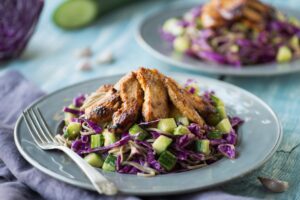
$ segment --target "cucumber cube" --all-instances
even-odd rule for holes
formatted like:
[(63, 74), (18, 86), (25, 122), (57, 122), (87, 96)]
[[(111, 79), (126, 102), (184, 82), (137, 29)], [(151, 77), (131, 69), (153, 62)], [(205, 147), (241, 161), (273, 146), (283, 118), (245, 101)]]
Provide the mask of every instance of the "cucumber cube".
[(173, 42), (173, 46), (175, 50), (176, 51), (181, 53), (186, 51), (188, 50), (190, 46), (190, 42), (188, 38), (183, 36), (180, 36), (176, 38)]
[(227, 115), (226, 110), (224, 106), (219, 106), (216, 108), (218, 113), (219, 113), (219, 115), (222, 119), (227, 118)]
[(135, 135), (137, 140), (144, 140), (148, 135), (148, 133), (144, 130), (137, 124), (133, 125), (129, 130), (129, 134), (131, 135)]
[[(76, 117), (77, 116), (73, 114), (68, 112), (65, 112), (64, 114), (64, 118), (65, 124), (69, 124), (72, 120), (72, 119)], [(79, 109), (77, 108), (72, 104), (71, 104), (67, 107), (73, 109)]]
[(187, 117), (177, 117), (176, 120), (178, 124), (183, 124), (181, 125), (188, 126), (189, 125), (189, 121)]
[(277, 62), (281, 63), (285, 62), (289, 62), (292, 58), (292, 53), (290, 49), (286, 46), (281, 46), (283, 47), (280, 47), (277, 53), (277, 54), (276, 58)]
[(101, 156), (95, 153), (92, 153), (88, 154), (88, 155), (84, 157), (84, 160), (90, 164), (90, 165), (94, 167), (101, 168), (103, 164), (103, 160), (102, 160)]
[(171, 143), (172, 143), (172, 139), (163, 135), (160, 135), (153, 143), (153, 145), (152, 143), (153, 148), (157, 154), (159, 154), (166, 150)]
[(206, 139), (202, 139), (204, 140), (196, 140), (195, 144), (196, 146), (196, 151), (200, 152), (206, 155), (209, 155), (210, 153), (210, 141)]
[(176, 128), (175, 129), (173, 133), (175, 135), (183, 135), (191, 133), (187, 127), (180, 125)]
[(104, 171), (108, 171), (113, 172), (116, 170), (116, 163), (115, 163), (117, 159), (116, 157), (111, 154), (109, 154), (106, 158), (103, 164), (102, 168)]
[(218, 130), (225, 134), (229, 133), (231, 130), (232, 129), (231, 124), (228, 118), (223, 119), (221, 122), (220, 121), (216, 127)]
[(158, 124), (157, 128), (162, 131), (170, 133), (172, 133), (177, 126), (175, 121), (174, 118), (164, 118), (166, 119), (161, 119)]
[(221, 139), (223, 134), (221, 134), (223, 133), (218, 130), (214, 130), (209, 132), (208, 131), (207, 137), (210, 139)]
[(104, 136), (101, 134), (97, 134), (95, 135), (91, 135), (91, 148), (95, 148), (100, 147), (104, 145)]
[(104, 129), (103, 133), (102, 133), (104, 137), (104, 146), (107, 146), (112, 144), (116, 142), (117, 140), (115, 134), (111, 132), (106, 129)]
[(170, 33), (175, 36), (181, 35), (184, 32), (184, 28), (178, 24), (179, 20), (175, 18), (170, 18), (172, 19), (169, 19), (164, 23), (162, 28), (163, 30), (164, 31)]
[(211, 95), (212, 102), (213, 101), (216, 105), (216, 107), (223, 106), (224, 107), (225, 106), (223, 101), (221, 99), (214, 95)]
[(68, 125), (64, 134), (64, 137), (69, 139), (72, 140), (76, 139), (79, 136), (81, 128), (81, 124), (76, 122), (70, 122)]
[(292, 48), (296, 50), (300, 48), (300, 44), (298, 36), (294, 35), (290, 40), (290, 45)]
[(162, 167), (163, 167), (167, 170), (169, 171), (173, 169), (175, 167), (177, 159), (176, 160), (175, 154), (174, 156), (171, 152), (167, 151), (163, 151), (159, 157), (158, 161)]

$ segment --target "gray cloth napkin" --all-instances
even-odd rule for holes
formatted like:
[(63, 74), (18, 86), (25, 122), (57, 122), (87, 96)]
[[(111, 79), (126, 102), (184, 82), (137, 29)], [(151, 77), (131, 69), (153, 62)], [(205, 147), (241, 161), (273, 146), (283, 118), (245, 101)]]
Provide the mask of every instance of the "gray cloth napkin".
[(244, 200), (248, 200), (253, 198), (240, 197), (231, 195), (218, 191), (210, 191), (170, 197), (136, 197), (124, 196), (108, 197), (89, 191), (78, 188), (64, 183), (52, 178), (30, 165), (19, 153), (15, 145), (13, 137), (13, 128), (16, 121), (25, 107), (44, 94), (40, 89), (27, 80), (20, 73), (13, 71), (9, 71), (0, 78), (0, 200), (29, 200), (36, 199), (71, 200), (76, 199), (83, 200), (106, 199), (134, 200), (145, 199), (175, 199), (202, 200), (206, 199), (223, 200), (236, 200), (240, 199)]

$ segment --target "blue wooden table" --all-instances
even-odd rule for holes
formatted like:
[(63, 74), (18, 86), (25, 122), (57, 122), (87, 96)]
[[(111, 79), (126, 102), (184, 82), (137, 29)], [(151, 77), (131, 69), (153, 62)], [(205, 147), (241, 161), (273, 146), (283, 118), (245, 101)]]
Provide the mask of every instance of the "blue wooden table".
[[(148, 1), (129, 6), (111, 14), (103, 18), (92, 26), (82, 30), (69, 32), (58, 29), (51, 21), (51, 15), (54, 9), (62, 0), (46, 0), (44, 9), (35, 34), (21, 58), (5, 64), (0, 67), (0, 74), (13, 69), (19, 71), (47, 92), (53, 91), (65, 86), (91, 78), (119, 73), (124, 73), (142, 66), (157, 68), (162, 71), (181, 71), (167, 64), (160, 62), (149, 55), (142, 49), (138, 45), (134, 39), (135, 28), (141, 19), (148, 14), (171, 4), (184, 4), (198, 1), (192, 0), (178, 1)], [(225, 81), (235, 84), (257, 95), (269, 104), (277, 113), (284, 127), (284, 135), (282, 144), (276, 153), (263, 167), (248, 175), (221, 187), (227, 192), (234, 194), (271, 199), (300, 199), (300, 94), (300, 74), (293, 74), (278, 77), (250, 78), (225, 77)], [(76, 66), (79, 60), (74, 55), (74, 50), (90, 46), (96, 54), (110, 50), (114, 53), (115, 62), (103, 65), (95, 65), (93, 70), (84, 72), (76, 70)], [(265, 176), (277, 178), (288, 181), (291, 186), (287, 192), (279, 194), (270, 193), (263, 189), (256, 178), (258, 176)], [(267, 2), (280, 6), (292, 7), (300, 12), (300, 4), (299, 0), (271, 0)], [(91, 61), (95, 62), (95, 57), (91, 57)], [(209, 75), (213, 78), (218, 78), (217, 76)]]

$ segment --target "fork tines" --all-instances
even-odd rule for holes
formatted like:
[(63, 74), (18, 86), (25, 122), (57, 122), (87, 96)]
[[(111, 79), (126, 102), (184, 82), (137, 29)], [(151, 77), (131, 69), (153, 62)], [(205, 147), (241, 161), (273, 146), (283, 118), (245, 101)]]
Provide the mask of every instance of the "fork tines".
[(55, 139), (52, 135), (45, 121), (45, 120), (40, 111), (39, 108), (35, 107), (37, 108), (30, 108), (23, 112), (24, 119), (27, 126), (31, 135), (36, 143), (40, 146), (44, 144), (57, 143)]

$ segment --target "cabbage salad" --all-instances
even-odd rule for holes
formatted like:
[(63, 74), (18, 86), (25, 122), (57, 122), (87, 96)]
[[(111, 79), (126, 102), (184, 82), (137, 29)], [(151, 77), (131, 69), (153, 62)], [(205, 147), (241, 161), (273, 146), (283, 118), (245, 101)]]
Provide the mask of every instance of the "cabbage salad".
[[(236, 147), (238, 140), (238, 134), (237, 130), (239, 126), (243, 121), (237, 117), (231, 117), (227, 115), (223, 101), (212, 92), (204, 92), (201, 96), (203, 100), (213, 105), (214, 110), (213, 114), (205, 117), (207, 124), (202, 127), (195, 123), (190, 122), (187, 117), (174, 112), (167, 118), (146, 122), (140, 119), (126, 131), (121, 134), (116, 134), (108, 130), (109, 125), (99, 125), (87, 119), (84, 112), (80, 109), (88, 96), (81, 95), (73, 99), (73, 103), (63, 110), (65, 115), (63, 133), (56, 136), (56, 138), (62, 141), (91, 165), (104, 171), (109, 172), (115, 172), (127, 174), (135, 174), (145, 176), (151, 176), (175, 172), (181, 172), (206, 166), (211, 164), (219, 160), (224, 157), (234, 160), (237, 156)], [(188, 91), (195, 95), (199, 95), (199, 89), (190, 79), (185, 86)]]
[[(165, 21), (160, 30), (161, 37), (170, 44), (175, 51), (186, 54), (194, 58), (206, 61), (227, 65), (238, 68), (244, 65), (249, 65), (276, 62), (281, 63), (290, 61), (300, 56), (300, 46), (299, 42), (300, 34), (300, 22), (294, 17), (288, 17), (271, 7), (256, 0), (236, 1), (232, 1), (237, 3), (234, 5), (228, 5), (224, 3), (231, 1), (219, 1), (213, 0), (206, 4), (195, 7), (179, 18), (171, 18)], [(238, 2), (244, 2), (244, 4), (238, 4)]]

